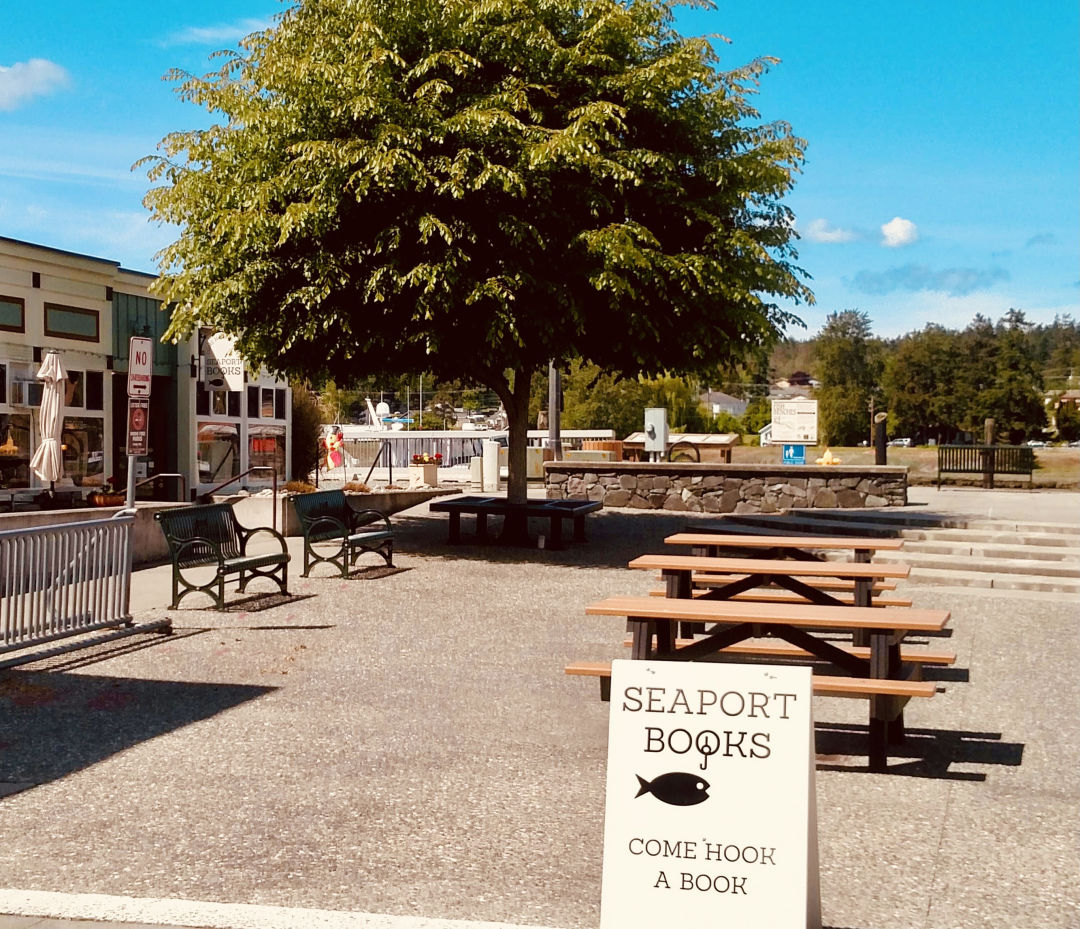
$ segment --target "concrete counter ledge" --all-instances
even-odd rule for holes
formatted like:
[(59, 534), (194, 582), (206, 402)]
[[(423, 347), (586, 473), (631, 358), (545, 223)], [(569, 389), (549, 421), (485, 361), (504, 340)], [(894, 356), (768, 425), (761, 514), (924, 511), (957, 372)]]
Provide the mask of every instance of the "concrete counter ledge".
[(767, 513), (796, 508), (845, 508), (903, 506), (907, 503), (907, 468), (894, 466), (793, 466), (761, 464), (750, 465), (674, 462), (646, 463), (641, 462), (561, 461), (544, 463), (545, 492), (548, 499), (585, 498), (601, 501), (604, 506), (714, 513)]

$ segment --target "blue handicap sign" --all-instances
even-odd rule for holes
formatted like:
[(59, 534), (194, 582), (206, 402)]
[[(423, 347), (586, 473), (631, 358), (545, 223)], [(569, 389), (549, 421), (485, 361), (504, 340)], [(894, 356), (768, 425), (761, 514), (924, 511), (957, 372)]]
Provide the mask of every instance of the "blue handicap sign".
[(784, 444), (782, 460), (783, 464), (788, 465), (805, 465), (806, 461), (805, 445)]

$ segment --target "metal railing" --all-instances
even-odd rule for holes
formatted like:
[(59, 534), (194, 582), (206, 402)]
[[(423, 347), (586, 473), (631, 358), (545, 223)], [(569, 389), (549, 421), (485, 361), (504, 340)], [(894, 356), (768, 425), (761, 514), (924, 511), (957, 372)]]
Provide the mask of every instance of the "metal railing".
[[(112, 518), (0, 531), (0, 655), (99, 630), (129, 627), (120, 633), (124, 635), (168, 626), (169, 620), (135, 628), (130, 613), (130, 589), (135, 518), (133, 511), (121, 511)], [(39, 659), (39, 654), (24, 655), (0, 661), (0, 668)], [(61, 652), (83, 646), (78, 642), (49, 652)]]
[(140, 487), (164, 478), (175, 478), (179, 480), (180, 484), (180, 490), (179, 501), (183, 502), (187, 502), (186, 478), (184, 474), (180, 473), (160, 473), (138, 481), (135, 485), (136, 490)]
[(240, 480), (250, 474), (257, 471), (270, 471), (272, 475), (272, 501), (271, 505), (272, 521), (272, 527), (276, 532), (277, 526), (277, 495), (278, 481), (276, 468), (269, 466), (254, 466), (238, 475), (216, 485), (209, 490), (199, 495), (199, 500), (204, 502), (210, 499), (217, 492), (227, 486)]

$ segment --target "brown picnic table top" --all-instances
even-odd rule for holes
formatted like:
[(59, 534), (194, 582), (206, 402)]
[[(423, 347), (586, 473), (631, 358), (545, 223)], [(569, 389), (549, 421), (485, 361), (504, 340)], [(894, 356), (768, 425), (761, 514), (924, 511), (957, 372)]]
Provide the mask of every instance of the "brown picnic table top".
[(664, 538), (667, 544), (689, 546), (695, 549), (704, 549), (706, 554), (714, 554), (717, 549), (773, 550), (781, 557), (803, 557), (809, 560), (819, 560), (819, 550), (851, 550), (856, 561), (867, 561), (875, 551), (897, 551), (903, 548), (903, 540), (836, 536), (798, 535), (756, 535), (689, 532), (680, 532)]
[(749, 558), (659, 554), (646, 554), (629, 561), (629, 568), (667, 571), (746, 575), (779, 575), (815, 577), (832, 577), (858, 579), (897, 578), (907, 578), (911, 568), (906, 564), (823, 561), (806, 562), (783, 559), (753, 559)]
[(694, 596), (695, 574), (735, 575), (730, 582), (718, 585), (710, 583), (708, 593), (701, 595), (705, 599), (723, 600), (752, 589), (773, 585), (792, 591), (811, 603), (836, 606), (845, 605), (845, 601), (805, 581), (816, 578), (835, 578), (854, 581), (854, 606), (865, 607), (872, 605), (876, 582), (888, 578), (907, 578), (911, 568), (905, 564), (788, 559), (764, 559), (691, 555), (646, 554), (629, 561), (629, 568), (661, 571), (667, 583), (667, 597), (688, 598)]

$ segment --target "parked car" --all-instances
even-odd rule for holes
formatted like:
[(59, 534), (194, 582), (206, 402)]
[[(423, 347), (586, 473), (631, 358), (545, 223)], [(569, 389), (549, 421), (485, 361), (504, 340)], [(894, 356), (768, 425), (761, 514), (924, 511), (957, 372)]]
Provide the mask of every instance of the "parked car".
[(1042, 448), (1047, 446), (1047, 444), (1044, 440), (1032, 439), (1027, 441), (1026, 446), (1034, 448)]
[(902, 437), (900, 438), (895, 438), (887, 442), (888, 446), (901, 447), (913, 447), (913, 440), (909, 437)]

